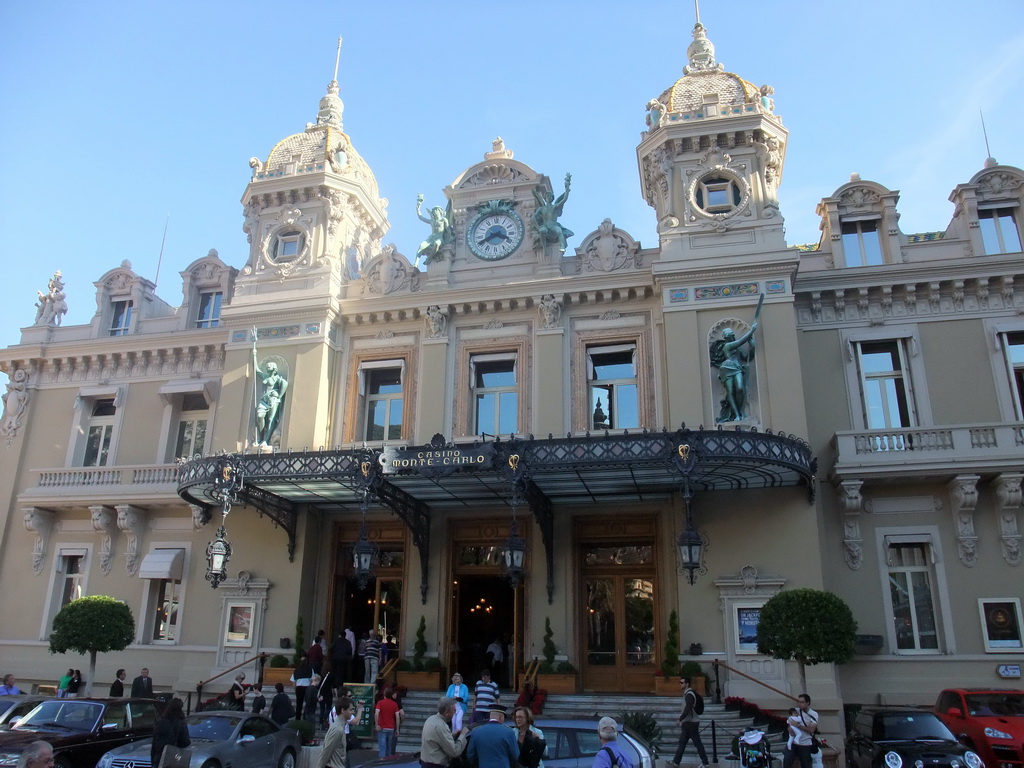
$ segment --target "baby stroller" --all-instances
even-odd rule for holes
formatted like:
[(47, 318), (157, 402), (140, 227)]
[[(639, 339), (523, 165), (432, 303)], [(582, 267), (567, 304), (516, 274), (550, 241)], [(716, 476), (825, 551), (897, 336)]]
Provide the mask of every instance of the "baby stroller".
[(771, 768), (771, 747), (765, 733), (755, 728), (749, 728), (739, 737), (739, 753), (741, 765), (745, 768)]

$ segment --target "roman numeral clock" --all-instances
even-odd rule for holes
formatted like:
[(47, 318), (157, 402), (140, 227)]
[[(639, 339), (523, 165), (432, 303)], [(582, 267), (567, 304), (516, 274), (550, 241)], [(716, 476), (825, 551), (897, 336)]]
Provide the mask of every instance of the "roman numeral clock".
[(524, 237), (524, 226), (521, 216), (514, 210), (512, 201), (504, 200), (494, 200), (486, 202), (470, 223), (466, 235), (468, 248), (473, 255), (484, 261), (498, 261), (506, 258), (515, 252), (521, 245)]

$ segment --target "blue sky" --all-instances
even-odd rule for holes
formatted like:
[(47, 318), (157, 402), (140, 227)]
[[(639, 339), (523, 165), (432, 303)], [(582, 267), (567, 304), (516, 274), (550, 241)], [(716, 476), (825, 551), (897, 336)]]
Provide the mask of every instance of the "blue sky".
[[(88, 323), (96, 309), (93, 281), (128, 258), (138, 273), (154, 280), (165, 220), (170, 219), (157, 292), (173, 306), (181, 303), (179, 271), (214, 247), (228, 263), (241, 268), (247, 252), (240, 198), (250, 176), (248, 157), (266, 158), (275, 143), (311, 122), (333, 71), (337, 36), (344, 36), (339, 77), (346, 131), (377, 177), (382, 195), (390, 199), (391, 242), (411, 256), (428, 229), (415, 216), (416, 193), (425, 193), (427, 205), (443, 204), (442, 189), (488, 150), (499, 134), (520, 160), (559, 183), (566, 171), (573, 173), (573, 188), (562, 222), (576, 233), (571, 248), (607, 216), (647, 246), (655, 246), (654, 214), (640, 196), (635, 149), (644, 126), (645, 104), (680, 77), (694, 19), (690, 2), (533, 0), (501, 4), (474, 2), (244, 2), (89, 2), (57, 0), (46, 3), (0, 3), (0, 106), (4, 170), (0, 177), (0, 232), (6, 233), (0, 347), (18, 343), (21, 327), (33, 322), (35, 295), (57, 268), (64, 272), (70, 310), (64, 324)], [(1002, 163), (1024, 167), (1024, 3), (1019, 0), (897, 0), (832, 3), (819, 0), (704, 0), (700, 13), (722, 64), (757, 85), (770, 84), (790, 138), (780, 198), (790, 244), (818, 241), (816, 203), (848, 180), (851, 171), (900, 191), (901, 227), (907, 233), (945, 229), (953, 211), (947, 194), (982, 168), (986, 154), (978, 112), (983, 109), (993, 155)]]

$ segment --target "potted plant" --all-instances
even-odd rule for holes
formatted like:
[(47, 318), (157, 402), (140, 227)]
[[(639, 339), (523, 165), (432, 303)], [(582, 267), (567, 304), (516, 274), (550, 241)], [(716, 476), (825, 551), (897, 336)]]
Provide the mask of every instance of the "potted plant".
[(689, 677), (691, 681), (691, 687), (699, 694), (703, 697), (707, 695), (706, 677), (699, 663), (695, 661), (689, 660), (682, 663), (680, 667), (680, 677)]
[(670, 613), (668, 631), (664, 647), (660, 670), (655, 676), (655, 695), (664, 695), (675, 696), (679, 695), (679, 647), (678, 642), (679, 630), (678, 613), (674, 610)]
[(411, 662), (407, 660), (401, 660), (397, 666), (396, 677), (397, 684), (406, 687), (410, 690), (439, 690), (443, 688), (444, 670), (441, 662), (437, 657), (425, 658), (428, 647), (426, 639), (426, 624), (425, 617), (421, 616), (416, 635)]
[(578, 676), (576, 668), (568, 661), (555, 662), (557, 648), (553, 641), (553, 632), (549, 618), (546, 617), (542, 651), (545, 660), (540, 664), (537, 680), (537, 687), (549, 693), (576, 693), (578, 689)]
[(270, 659), (263, 672), (263, 684), (266, 686), (272, 686), (279, 682), (287, 686), (291, 685), (291, 680), (294, 669), (289, 663), (289, 658), (282, 654), (274, 654)]

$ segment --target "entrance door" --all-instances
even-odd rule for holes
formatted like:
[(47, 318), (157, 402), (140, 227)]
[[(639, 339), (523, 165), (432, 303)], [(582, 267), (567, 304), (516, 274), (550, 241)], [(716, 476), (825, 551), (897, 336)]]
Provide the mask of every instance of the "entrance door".
[[(585, 569), (581, 602), (584, 609), (583, 628), (583, 685), (586, 690), (607, 691), (650, 691), (655, 670), (655, 579), (653, 569), (642, 562), (652, 549), (648, 546), (622, 547), (590, 547), (587, 560), (594, 564)], [(598, 551), (614, 549), (616, 553), (607, 560), (597, 555)]]
[[(519, 608), (516, 598), (519, 590), (513, 591), (507, 581), (497, 576), (459, 576), (453, 587), (453, 637), (455, 642), (449, 663), (449, 676), (458, 670), (463, 676), (465, 682), (471, 689), (483, 668), (491, 669), (493, 679), (504, 692), (513, 687), (515, 669), (512, 660), (518, 658), (518, 643)], [(489, 646), (497, 640), (502, 649), (502, 661), (498, 665), (488, 653)]]

